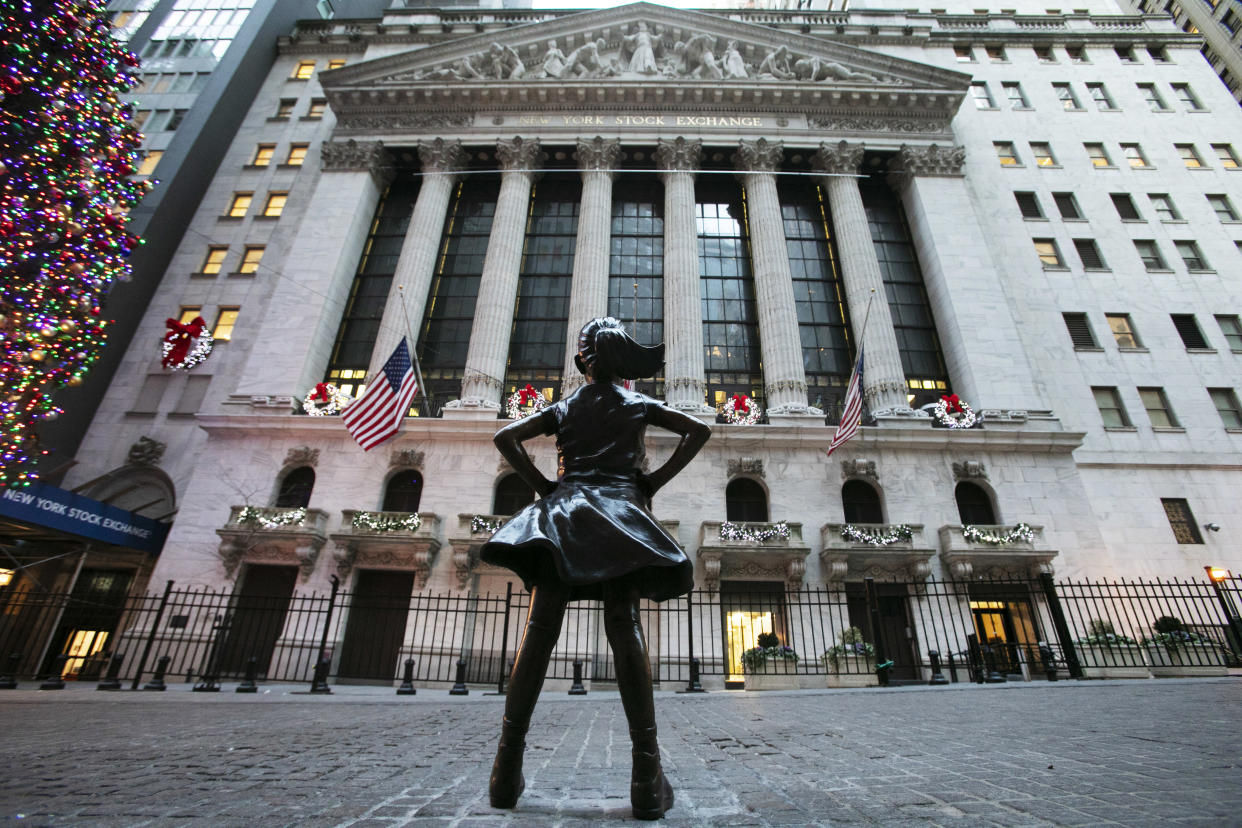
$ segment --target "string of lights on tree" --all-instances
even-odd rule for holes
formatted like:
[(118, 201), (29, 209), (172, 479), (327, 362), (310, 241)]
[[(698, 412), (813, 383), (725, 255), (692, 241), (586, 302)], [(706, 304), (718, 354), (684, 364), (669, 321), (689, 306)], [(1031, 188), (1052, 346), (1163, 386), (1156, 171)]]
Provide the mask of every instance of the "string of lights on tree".
[(9, 0), (0, 5), (0, 487), (24, 487), (36, 479), (35, 463), (46, 451), (40, 448), (35, 427), (61, 413), (52, 400), (55, 390), (79, 384), (105, 344), (107, 324), (100, 308), (114, 283), (129, 279), (128, 256), (141, 240), (126, 232), (127, 213), (149, 189), (150, 182), (131, 180), (142, 136), (132, 122), (132, 108), (117, 97), (134, 86), (138, 59), (111, 39), (105, 1)]

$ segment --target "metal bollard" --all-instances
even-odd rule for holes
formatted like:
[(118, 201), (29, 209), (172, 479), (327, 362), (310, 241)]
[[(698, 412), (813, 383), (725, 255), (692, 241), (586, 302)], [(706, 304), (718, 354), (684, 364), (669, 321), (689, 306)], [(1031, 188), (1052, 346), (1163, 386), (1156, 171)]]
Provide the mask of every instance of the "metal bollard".
[(409, 695), (416, 695), (416, 689), (413, 685), (413, 672), (415, 665), (415, 660), (408, 657), (404, 664), (404, 671), (402, 683), (396, 691), (396, 695), (402, 696)]
[(689, 693), (707, 693), (701, 685), (700, 680), (700, 663), (698, 657), (691, 657), (689, 665), (689, 678), (684, 692)]
[(576, 659), (573, 663), (573, 681), (571, 687), (568, 692), (568, 695), (587, 695), (588, 692), (585, 688), (582, 681), (582, 671), (583, 663), (581, 659)]
[(171, 656), (165, 655), (158, 658), (156, 669), (151, 680), (144, 685), (143, 689), (150, 691), (166, 691), (165, 676), (166, 672), (171, 660)]
[(456, 674), (455, 683), (448, 693), (451, 695), (468, 695), (469, 691), (465, 684), (465, 676), (466, 662), (463, 658), (459, 658), (456, 665)]
[(199, 682), (192, 688), (194, 692), (219, 692), (221, 688), (214, 671), (214, 667), (210, 667), (208, 671), (202, 675)]
[(54, 672), (46, 678), (39, 688), (41, 690), (55, 690), (64, 689), (66, 685), (63, 679), (64, 668), (69, 656), (62, 653), (55, 658)]
[(930, 670), (931, 674), (928, 684), (933, 686), (950, 684), (941, 671), (940, 658), (940, 652), (932, 649), (929, 653)]
[(332, 694), (332, 691), (328, 685), (327, 680), (331, 665), (330, 657), (324, 655), (317, 663), (315, 667), (310, 692), (312, 694)]
[(876, 665), (875, 672), (880, 687), (887, 687), (890, 685), (890, 673), (894, 666), (894, 660), (888, 659)]
[(1038, 649), (1040, 656), (1046, 675), (1046, 679), (1051, 682), (1058, 680), (1054, 654), (1050, 646), (1045, 642), (1038, 642)]
[(124, 653), (116, 653), (111, 656), (105, 677), (97, 685), (96, 690), (101, 690), (108, 691), (121, 689), (121, 685), (119, 679), (119, 673), (124, 657)]
[(981, 645), (980, 648), (982, 652), (985, 664), (985, 670), (984, 683), (1006, 683), (1006, 678), (996, 670), (996, 662), (994, 650), (990, 645)]
[(235, 690), (236, 693), (257, 693), (257, 686), (256, 682), (257, 670), (257, 657), (251, 656), (247, 661), (243, 679), (239, 685)]
[(8, 668), (0, 677), (0, 689), (17, 689), (18, 685), (17, 678), (18, 669), (22, 655), (18, 651), (10, 654), (7, 660)]

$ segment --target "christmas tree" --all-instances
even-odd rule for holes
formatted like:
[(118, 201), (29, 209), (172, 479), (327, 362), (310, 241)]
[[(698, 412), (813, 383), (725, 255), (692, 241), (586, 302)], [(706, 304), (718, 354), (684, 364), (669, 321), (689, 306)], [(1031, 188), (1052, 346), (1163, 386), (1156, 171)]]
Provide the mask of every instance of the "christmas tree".
[(141, 136), (131, 121), (132, 109), (117, 98), (134, 85), (138, 58), (113, 41), (104, 2), (60, 0), (0, 0), (0, 213), (0, 487), (23, 487), (37, 478), (35, 466), (45, 451), (39, 447), (37, 425), (59, 413), (52, 399), (57, 388), (79, 384), (105, 344), (107, 324), (100, 309), (113, 283), (129, 278), (128, 254), (140, 240), (126, 233), (127, 213), (146, 191), (149, 184), (127, 178), (134, 173)]

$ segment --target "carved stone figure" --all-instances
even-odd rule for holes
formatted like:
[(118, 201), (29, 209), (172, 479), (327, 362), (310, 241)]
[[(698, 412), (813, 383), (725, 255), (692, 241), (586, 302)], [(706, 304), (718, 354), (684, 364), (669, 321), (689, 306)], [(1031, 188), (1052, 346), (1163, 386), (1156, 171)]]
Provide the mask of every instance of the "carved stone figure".
[(161, 460), (166, 449), (166, 444), (143, 435), (130, 447), (127, 458), (127, 463), (135, 465), (157, 465)]
[(821, 60), (817, 57), (810, 56), (796, 61), (794, 65), (794, 73), (799, 80), (818, 81), (830, 79), (864, 82), (873, 82), (879, 80), (876, 76), (863, 72), (857, 72), (835, 62)]
[(639, 74), (650, 75), (659, 73), (656, 57), (657, 42), (649, 31), (645, 22), (640, 22), (635, 34), (623, 37), (623, 43), (630, 56), (628, 62), (628, 71)]
[(704, 34), (697, 34), (684, 43), (678, 51), (683, 52), (684, 74), (689, 77), (696, 77), (712, 79), (721, 79), (724, 75), (714, 53), (716, 37)]
[(757, 75), (762, 79), (772, 79), (787, 80), (796, 77), (791, 65), (791, 60), (787, 48), (782, 45), (768, 52), (761, 63)]
[(487, 54), (488, 76), (500, 79), (519, 79), (525, 75), (525, 66), (516, 51), (511, 46), (504, 46), (494, 42), (489, 48)]
[(560, 50), (556, 40), (550, 40), (542, 62), (542, 71), (546, 77), (559, 78), (561, 77), (567, 65), (566, 55)]
[(607, 44), (601, 37), (598, 41), (590, 41), (571, 52), (566, 61), (566, 66), (562, 77), (606, 77), (618, 74), (617, 69), (610, 62), (606, 62), (600, 55), (600, 50)]
[(748, 76), (746, 65), (735, 40), (730, 40), (724, 52), (721, 64), (724, 78), (732, 79), (747, 78)]

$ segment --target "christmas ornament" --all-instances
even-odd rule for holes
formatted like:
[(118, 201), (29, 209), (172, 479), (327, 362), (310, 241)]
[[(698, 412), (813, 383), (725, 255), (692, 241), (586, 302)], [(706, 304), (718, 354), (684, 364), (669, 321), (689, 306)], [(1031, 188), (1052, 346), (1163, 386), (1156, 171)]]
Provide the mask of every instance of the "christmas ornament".
[(339, 390), (334, 384), (321, 382), (303, 398), (302, 407), (305, 413), (312, 416), (336, 415), (352, 401), (352, 397)]
[(543, 393), (528, 383), (525, 387), (515, 392), (507, 398), (506, 413), (510, 419), (520, 419), (543, 410), (549, 403)]
[(969, 405), (955, 394), (942, 396), (935, 406), (932, 413), (937, 423), (944, 427), (956, 429), (964, 429), (973, 427), (978, 423), (978, 419)]
[(184, 324), (173, 318), (166, 318), (167, 333), (164, 338), (162, 348), (162, 366), (173, 370), (184, 369), (189, 370), (202, 363), (210, 354), (213, 348), (214, 338), (206, 328), (206, 323), (202, 317), (196, 317), (188, 323)]
[(745, 425), (752, 425), (758, 423), (762, 415), (762, 408), (745, 394), (736, 394), (727, 400), (723, 408), (722, 413), (726, 421), (732, 424)]

